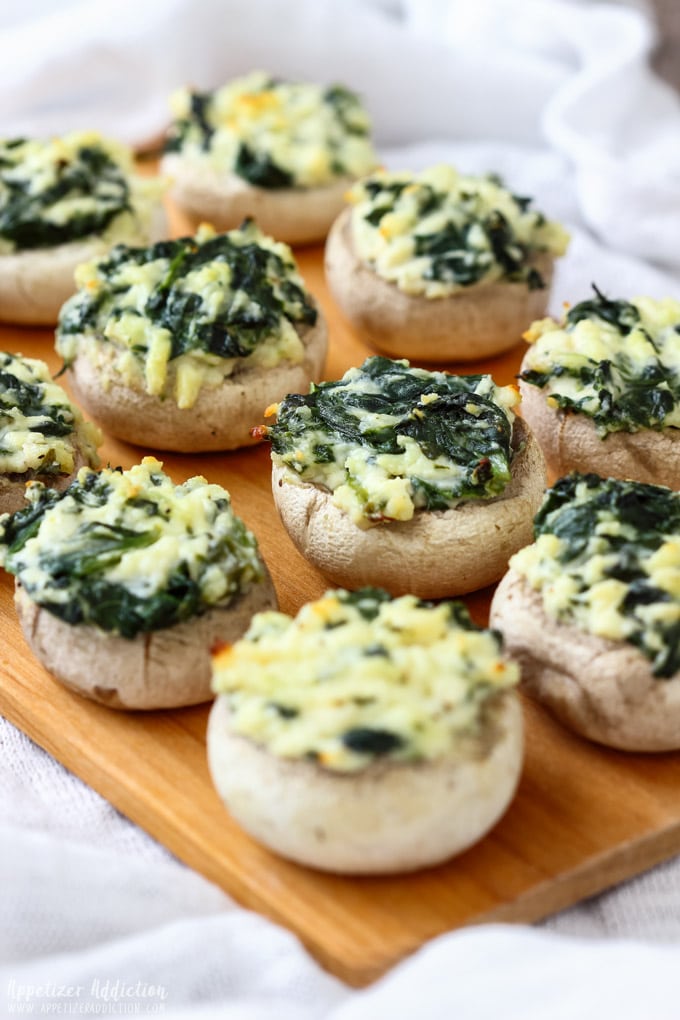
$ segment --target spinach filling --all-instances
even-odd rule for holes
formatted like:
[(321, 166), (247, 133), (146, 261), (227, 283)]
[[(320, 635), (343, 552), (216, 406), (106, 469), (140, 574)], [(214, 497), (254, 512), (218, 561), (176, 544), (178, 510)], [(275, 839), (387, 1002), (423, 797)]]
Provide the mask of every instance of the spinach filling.
[[(325, 142), (330, 154), (330, 168), (333, 176), (354, 175), (343, 156), (344, 139), (351, 136), (367, 138), (369, 133), (367, 123), (357, 96), (345, 87), (335, 84), (322, 91), (320, 97), (322, 107), (331, 114)], [(165, 153), (182, 152), (194, 141), (204, 153), (210, 152), (216, 132), (228, 131), (216, 111), (215, 92), (189, 92), (186, 114), (173, 122), (165, 142)], [(237, 146), (232, 171), (253, 186), (271, 190), (295, 187), (297, 182), (293, 170), (275, 159), (269, 147), (271, 140), (264, 129), (257, 137), (250, 137), (248, 141), (241, 140)], [(259, 77), (251, 95), (257, 96), (270, 92), (284, 96), (287, 88), (300, 89), (304, 86), (290, 86), (278, 79)], [(293, 138), (293, 143), (299, 144), (305, 140)]]
[[(448, 223), (442, 230), (429, 234), (414, 234), (416, 256), (428, 256), (430, 261), (423, 275), (425, 279), (434, 280), (466, 286), (479, 282), (487, 274), (494, 259), (502, 269), (503, 277), (511, 282), (525, 282), (530, 290), (546, 288), (545, 281), (537, 269), (526, 265), (531, 253), (529, 246), (520, 242), (507, 218), (498, 209), (479, 219), (469, 214), (462, 224)], [(486, 238), (488, 246), (485, 250), (471, 243), (471, 232), (481, 228)], [(433, 195), (432, 202), (437, 200)]]
[[(266, 430), (276, 457), (306, 479), (329, 483), (324, 464), (335, 470), (338, 461), (345, 466), (344, 479), (354, 490), (369, 520), (387, 520), (384, 500), (372, 493), (369, 478), (372, 468), (384, 469), (385, 477), (408, 477), (414, 507), (426, 510), (445, 510), (461, 499), (499, 496), (509, 481), (512, 455), (512, 417), (494, 400), (494, 384), (487, 375), (458, 376), (409, 368), (408, 363), (375, 355), (337, 381), (313, 384), (308, 394), (288, 395), (278, 407), (276, 424)], [(418, 446), (418, 457), (414, 467), (407, 464), (408, 439)], [(351, 452), (359, 450), (360, 469), (346, 467)], [(430, 470), (433, 460), (441, 470)]]
[[(490, 207), (488, 198), (484, 199), (472, 187), (454, 196), (421, 179), (376, 179), (360, 182), (356, 190), (357, 195), (363, 194), (369, 201), (370, 209), (362, 211), (362, 218), (379, 230), (385, 217), (408, 211), (408, 215), (416, 218), (412, 236), (414, 257), (428, 259), (422, 274), (423, 279), (463, 287), (470, 286), (487, 277), (494, 266), (499, 267), (502, 277), (510, 282), (525, 282), (529, 290), (545, 288), (546, 283), (539, 271), (528, 264), (533, 254), (544, 246), (539, 242), (533, 243), (519, 237), (514, 225), (501, 209)], [(541, 213), (529, 211), (531, 199), (506, 193), (515, 218), (531, 222), (531, 230), (536, 231), (547, 225)], [(434, 212), (440, 213), (438, 227), (425, 232), (422, 222)], [(484, 180), (498, 188), (502, 188), (502, 181), (493, 174)], [(384, 226), (387, 238), (391, 236), (392, 226), (387, 220)]]
[(189, 97), (189, 113), (187, 117), (179, 119), (173, 122), (164, 143), (164, 152), (180, 152), (193, 129), (199, 136), (201, 148), (207, 151), (210, 147), (211, 140), (215, 130), (209, 119), (209, 113), (212, 100), (212, 93), (192, 91)]
[[(318, 314), (302, 286), (290, 277), (295, 268), (275, 252), (257, 242), (259, 235), (252, 223), (246, 223), (241, 230), (200, 240), (189, 237), (160, 242), (146, 248), (115, 247), (109, 256), (98, 263), (97, 274), (102, 286), (82, 290), (64, 306), (59, 325), (59, 336), (78, 335), (90, 329), (101, 336), (109, 319), (125, 312), (144, 316), (155, 326), (168, 330), (171, 336), (170, 360), (190, 352), (202, 351), (223, 358), (245, 358), (276, 331), (282, 318), (304, 325), (314, 325)], [(217, 310), (205, 306), (202, 294), (185, 286), (186, 276), (212, 263), (225, 264), (229, 269), (229, 281)], [(120, 280), (129, 266), (146, 266), (160, 260), (167, 262), (167, 269), (140, 309), (129, 305), (126, 295), (129, 286)]]
[(284, 758), (306, 759), (335, 772), (355, 772), (384, 757), (400, 763), (433, 760), (449, 752), (462, 739), (479, 737), (499, 694), (518, 683), (518, 667), (503, 661), (501, 634), (475, 625), (463, 603), (446, 600), (436, 604), (410, 595), (395, 599), (382, 589), (366, 587), (353, 592), (334, 590), (302, 608), (295, 619), (278, 612), (256, 614), (244, 639), (214, 654), (213, 690), (227, 697), (235, 730)]
[[(541, 389), (551, 386), (550, 401), (557, 408), (591, 417), (601, 437), (616, 431), (634, 432), (643, 429), (659, 430), (677, 424), (668, 420), (680, 403), (680, 363), (675, 356), (680, 320), (662, 332), (645, 323), (638, 307), (633, 303), (623, 300), (610, 300), (593, 285), (595, 296), (574, 306), (565, 317), (563, 329), (570, 336), (582, 322), (600, 324), (610, 332), (602, 335), (608, 339), (609, 357), (603, 358), (589, 356), (586, 340), (582, 350), (565, 347), (564, 354), (556, 349), (549, 357), (547, 367), (531, 367), (534, 352), (530, 352), (530, 366), (519, 374), (522, 380)], [(645, 357), (641, 358), (631, 343), (633, 334), (644, 343)], [(542, 337), (536, 344), (539, 358)], [(551, 333), (546, 332), (546, 339), (550, 341)]]
[(39, 382), (29, 382), (19, 379), (11, 370), (16, 359), (12, 355), (0, 355), (0, 436), (5, 428), (12, 428), (16, 423), (16, 410), (20, 411), (21, 415), (32, 420), (31, 425), (44, 436), (68, 436), (75, 430), (75, 421), (72, 409), (66, 403), (54, 404), (45, 401), (45, 385)]
[(0, 352), (0, 473), (18, 482), (37, 477), (69, 474), (74, 470), (76, 454), (91, 464), (97, 464), (96, 446), (101, 441), (98, 430), (90, 424), (84, 422), (79, 411), (71, 405), (66, 394), (52, 379), (45, 363), (9, 353)]
[[(28, 492), (29, 506), (0, 519), (0, 550), (6, 571), (15, 574), (32, 600), (69, 625), (89, 624), (131, 640), (138, 634), (169, 627), (207, 611), (216, 603), (206, 595), (204, 584), (207, 572), (217, 567), (227, 576), (226, 596), (218, 601), (223, 602), (249, 583), (262, 577), (256, 542), (241, 520), (232, 515), (228, 498), (212, 499), (209, 514), (213, 525), (205, 549), (199, 556), (179, 555), (160, 590), (142, 594), (122, 582), (114, 582), (106, 575), (120, 564), (129, 552), (154, 546), (163, 534), (163, 520), (173, 512), (167, 501), (167, 478), (158, 472), (150, 476), (151, 486), (159, 486), (157, 497), (152, 488), (145, 497), (132, 496), (123, 503), (117, 521), (97, 520), (97, 510), (105, 511), (114, 494), (114, 485), (103, 476), (108, 473), (82, 472), (65, 492), (56, 492), (36, 483)], [(28, 543), (37, 536), (48, 514), (61, 511), (70, 517), (82, 514), (83, 520), (66, 538), (41, 544), (36, 555)], [(138, 510), (133, 522), (126, 523), (130, 510)], [(95, 514), (84, 515), (81, 511), (95, 509)]]
[[(16, 139), (0, 143), (0, 238), (10, 242), (16, 250), (51, 247), (103, 232), (121, 212), (131, 211), (129, 184), (122, 170), (105, 150), (95, 145), (84, 145), (77, 149), (74, 158), (57, 160), (53, 179), (37, 190), (35, 180), (27, 171), (26, 177), (21, 173), (24, 151), (34, 144)], [(74, 202), (74, 211), (64, 219), (51, 219), (52, 208), (63, 202)], [(78, 199), (95, 199), (85, 208), (78, 210)]]
[[(612, 479), (605, 480), (594, 474), (572, 474), (559, 480), (546, 494), (545, 500), (535, 519), (535, 536), (556, 535), (564, 544), (558, 559), (563, 571), (580, 578), (582, 587), (571, 603), (576, 607), (587, 599), (588, 586), (583, 579), (583, 568), (593, 556), (603, 557), (603, 576), (625, 583), (629, 587), (618, 610), (626, 618), (629, 632), (625, 639), (639, 649), (653, 664), (653, 676), (668, 679), (680, 669), (680, 619), (668, 623), (661, 617), (651, 621), (647, 607), (677, 603), (678, 598), (655, 583), (654, 570), (649, 560), (667, 541), (680, 539), (680, 495), (662, 487)], [(611, 522), (615, 522), (615, 527), (606, 527)]]

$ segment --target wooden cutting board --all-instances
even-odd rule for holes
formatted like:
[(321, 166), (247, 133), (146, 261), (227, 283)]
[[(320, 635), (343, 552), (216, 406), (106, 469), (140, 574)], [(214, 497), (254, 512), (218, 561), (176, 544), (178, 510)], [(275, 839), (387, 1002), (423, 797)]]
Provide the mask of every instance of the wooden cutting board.
[[(533, 921), (623, 880), (680, 851), (680, 755), (639, 756), (607, 751), (569, 735), (532, 704), (526, 704), (526, 763), (517, 796), (504, 818), (480, 844), (446, 865), (404, 877), (350, 879), (325, 875), (281, 860), (257, 845), (231, 820), (212, 789), (205, 758), (206, 707), (146, 714), (118, 713), (88, 702), (60, 687), (33, 659), (16, 622), (12, 602), (13, 581), (3, 573), (0, 577), (0, 710), (27, 734), (184, 861), (246, 905), (291, 929), (326, 968), (352, 985), (366, 985), (430, 938), (460, 926), (485, 921)], [(256, 533), (274, 579), (282, 610), (292, 613), (326, 588), (323, 578), (298, 555), (281, 526), (271, 501), (269, 451), (263, 447), (222, 455), (163, 455), (166, 468), (178, 483), (196, 472), (230, 489), (236, 511)], [(331, 346), (326, 377), (336, 377), (370, 353), (343, 321), (326, 293), (320, 247), (297, 252), (302, 272), (329, 319)], [(0, 327), (0, 348), (43, 358), (56, 370), (51, 331)], [(466, 367), (468, 371), (491, 370), (499, 383), (511, 382), (523, 353), (520, 348), (508, 356)], [(108, 438), (103, 451), (103, 461), (128, 466), (147, 452)], [(487, 622), (490, 589), (465, 599), (478, 623)]]

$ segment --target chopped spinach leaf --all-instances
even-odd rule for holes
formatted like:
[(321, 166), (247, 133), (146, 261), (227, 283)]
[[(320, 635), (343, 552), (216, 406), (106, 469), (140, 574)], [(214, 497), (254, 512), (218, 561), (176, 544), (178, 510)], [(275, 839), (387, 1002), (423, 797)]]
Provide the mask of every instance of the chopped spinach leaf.
[(377, 728), (361, 727), (356, 727), (344, 733), (342, 737), (343, 744), (349, 749), (357, 753), (370, 755), (376, 757), (388, 754), (400, 748), (404, 743), (403, 738), (393, 732)]
[(640, 320), (639, 310), (630, 302), (623, 300), (613, 300), (606, 297), (593, 282), (592, 286), (596, 297), (579, 303), (571, 308), (567, 314), (566, 319), (567, 323), (572, 326), (585, 319), (597, 318), (615, 327), (622, 335), (626, 335), (637, 326)]
[(377, 588), (365, 587), (352, 592), (343, 590), (339, 592), (339, 600), (342, 604), (356, 608), (364, 620), (371, 621), (379, 615), (381, 605), (392, 600), (392, 596), (384, 590)]
[(250, 146), (242, 142), (239, 148), (234, 169), (239, 176), (256, 186), (273, 190), (292, 187), (294, 183), (293, 175), (288, 171), (277, 165), (269, 154), (262, 152), (257, 152)]

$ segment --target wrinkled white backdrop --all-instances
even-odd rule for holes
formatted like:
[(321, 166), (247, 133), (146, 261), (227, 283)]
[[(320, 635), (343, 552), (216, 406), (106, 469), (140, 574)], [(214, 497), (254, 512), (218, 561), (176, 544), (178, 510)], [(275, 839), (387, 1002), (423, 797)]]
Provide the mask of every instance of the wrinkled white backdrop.
[[(140, 146), (157, 137), (165, 125), (167, 92), (185, 81), (204, 88), (258, 66), (288, 77), (344, 81), (362, 93), (372, 113), (380, 149), (388, 165), (415, 168), (445, 158), (470, 171), (497, 170), (515, 190), (536, 196), (540, 208), (569, 223), (574, 242), (556, 277), (552, 308), (584, 297), (592, 279), (614, 296), (680, 294), (680, 103), (646, 67), (655, 32), (640, 6), (558, 0), (297, 0), (32, 0), (11, 4), (0, 4), (0, 134), (47, 134), (79, 127), (95, 127)], [(371, 1017), (493, 1018), (678, 1018), (675, 971), (680, 933), (680, 863), (675, 861), (535, 929), (488, 927), (441, 937), (368, 992), (354, 993), (320, 971), (289, 934), (234, 906), (221, 892), (190, 871), (3, 720), (0, 724), (0, 964), (0, 1014), (9, 1016), (31, 994), (34, 1014), (61, 1003), (60, 1013), (121, 1015), (125, 988), (136, 1011), (197, 1017), (199, 1006), (223, 1018), (360, 1020)], [(57, 995), (60, 986), (81, 990), (69, 998)]]

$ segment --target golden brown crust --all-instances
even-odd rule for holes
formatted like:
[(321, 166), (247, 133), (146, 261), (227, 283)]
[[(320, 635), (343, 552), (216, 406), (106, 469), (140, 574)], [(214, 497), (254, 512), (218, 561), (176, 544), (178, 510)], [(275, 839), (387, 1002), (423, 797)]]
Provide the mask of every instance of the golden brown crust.
[(512, 461), (512, 479), (501, 497), (491, 500), (470, 500), (444, 512), (417, 512), (412, 520), (360, 528), (331, 500), (331, 494), (317, 485), (301, 483), (289, 468), (273, 467), (274, 500), (287, 532), (301, 553), (334, 583), (351, 589), (367, 585), (383, 586), (395, 596), (409, 593), (430, 599), (466, 593), (493, 583), (504, 573), (510, 556), (533, 540), (533, 517), (540, 506), (546, 482), (544, 459), (534, 437), (520, 418), (515, 419), (515, 444), (524, 444)]
[(436, 362), (469, 361), (490, 357), (513, 347), (521, 341), (523, 333), (532, 321), (545, 315), (553, 272), (554, 258), (547, 254), (539, 254), (532, 263), (547, 283), (544, 289), (530, 290), (525, 283), (502, 282), (473, 284), (449, 297), (430, 299), (406, 294), (395, 285), (383, 279), (360, 259), (354, 248), (351, 227), (351, 209), (346, 209), (333, 225), (327, 241), (325, 263), (327, 280), (333, 296), (347, 318), (362, 338), (389, 356)]
[(498, 586), (491, 605), (490, 625), (504, 633), (504, 651), (520, 665), (523, 690), (541, 703), (567, 727), (599, 743), (628, 751), (666, 751), (680, 748), (680, 673), (668, 680), (652, 676), (650, 661), (631, 644), (599, 638), (574, 625), (557, 622), (545, 613), (541, 594), (531, 588), (522, 576), (511, 569)]
[(553, 407), (547, 403), (548, 392), (521, 380), (522, 411), (543, 450), (549, 470), (558, 477), (573, 471), (594, 472), (606, 477), (611, 477), (667, 486), (675, 490), (680, 489), (680, 429), (668, 428), (658, 431), (647, 429), (636, 432), (617, 432), (608, 434), (604, 439), (598, 435), (593, 421), (585, 415)]
[(343, 208), (345, 192), (353, 182), (349, 177), (341, 177), (329, 185), (311, 188), (293, 188), (269, 189), (253, 186), (235, 174), (220, 174), (202, 163), (180, 154), (168, 154), (162, 159), (161, 171), (173, 179), (172, 197), (176, 203), (192, 220), (195, 226), (206, 220), (219, 230), (228, 230), (238, 227), (246, 217), (252, 217), (263, 232), (289, 244), (302, 244), (323, 240), (335, 218)]
[(232, 733), (227, 698), (219, 696), (211, 711), (208, 732), (208, 755), (213, 780), (230, 813), (249, 833), (276, 852), (307, 865), (335, 872), (354, 874), (387, 873), (409, 871), (439, 863), (478, 841), (498, 820), (514, 794), (522, 763), (522, 715), (516, 693), (509, 690), (500, 697), (494, 717), (494, 739), (477, 753), (470, 746), (447, 757), (416, 764), (378, 762), (359, 773), (335, 774), (307, 761), (278, 758), (251, 741)]
[(89, 625), (69, 625), (34, 603), (17, 581), (15, 599), (18, 616), (27, 642), (38, 659), (61, 683), (80, 694), (113, 708), (143, 710), (180, 707), (204, 702), (211, 698), (211, 672), (210, 649), (218, 642), (233, 642), (244, 634), (254, 613), (276, 607), (277, 599), (268, 571), (263, 581), (252, 585), (228, 605), (218, 606), (173, 627), (142, 634), (130, 640)]
[[(107, 387), (103, 388), (101, 369), (93, 365), (85, 354), (78, 354), (69, 369), (69, 383), (78, 402), (110, 435), (147, 448), (189, 452), (235, 449), (259, 441), (250, 434), (251, 427), (263, 422), (263, 411), (271, 403), (282, 399), (287, 393), (307, 391), (310, 382), (321, 379), (327, 350), (327, 327), (320, 312), (316, 325), (298, 330), (306, 350), (302, 363), (283, 362), (271, 368), (252, 368), (237, 372), (217, 387), (202, 387), (194, 406), (181, 410), (172, 398), (163, 399), (129, 387), (114, 377)], [(173, 386), (173, 368), (170, 362), (168, 386)], [(115, 355), (110, 351), (109, 356), (111, 363)]]

